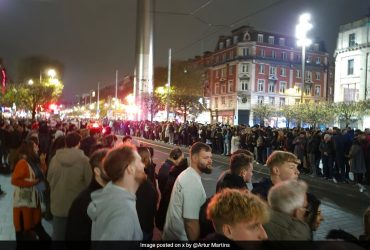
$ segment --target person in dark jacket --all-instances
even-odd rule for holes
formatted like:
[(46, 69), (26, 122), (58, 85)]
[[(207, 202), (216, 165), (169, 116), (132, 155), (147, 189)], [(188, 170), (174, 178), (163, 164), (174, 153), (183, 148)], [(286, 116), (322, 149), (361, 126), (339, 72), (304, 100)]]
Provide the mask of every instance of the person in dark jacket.
[(166, 216), (170, 200), (173, 187), (177, 177), (188, 167), (188, 163), (187, 158), (182, 158), (182, 161), (178, 163), (178, 164), (171, 167), (163, 193), (161, 193), (161, 197), (158, 209), (156, 213), (155, 220), (156, 227), (160, 230), (163, 231), (164, 226), (165, 224)]
[[(143, 241), (151, 241), (153, 236), (154, 220), (158, 198), (157, 190), (154, 185), (151, 179), (147, 178), (139, 187), (136, 193), (136, 208), (141, 228), (143, 232)], [(148, 147), (139, 147), (138, 152), (141, 157), (143, 163), (145, 167), (144, 171), (147, 173), (151, 165), (152, 167), (151, 153)]]
[(319, 147), (321, 153), (323, 165), (323, 169), (324, 175), (326, 179), (332, 179), (335, 183), (337, 182), (334, 176), (333, 175), (333, 164), (335, 155), (335, 151), (333, 141), (332, 143), (331, 135), (327, 134), (325, 134), (323, 139)]
[(178, 165), (184, 157), (184, 155), (180, 148), (175, 147), (177, 148), (172, 149), (169, 155), (169, 158), (163, 163), (158, 172), (158, 177), (157, 175), (159, 189), (161, 193), (162, 194), (163, 194), (165, 189), (170, 169), (174, 166)]
[(79, 195), (73, 202), (69, 211), (66, 230), (66, 234), (65, 239), (68, 241), (90, 241), (91, 237), (91, 225), (92, 223), (90, 218), (87, 214), (87, 208), (91, 201), (91, 193), (95, 191), (104, 187), (110, 180), (102, 166), (102, 160), (106, 155), (109, 149), (101, 149), (96, 151), (91, 155), (90, 162), (91, 167), (94, 174), (91, 182), (89, 186), (83, 191)]
[(290, 180), (292, 179), (297, 180), (300, 173), (297, 168), (300, 162), (298, 158), (293, 153), (282, 151), (274, 151), (269, 157), (266, 162), (267, 167), (270, 169), (270, 177), (262, 179), (259, 183), (254, 183), (252, 193), (256, 194), (265, 200), (267, 200), (267, 196), (269, 191), (272, 186), (283, 181)]

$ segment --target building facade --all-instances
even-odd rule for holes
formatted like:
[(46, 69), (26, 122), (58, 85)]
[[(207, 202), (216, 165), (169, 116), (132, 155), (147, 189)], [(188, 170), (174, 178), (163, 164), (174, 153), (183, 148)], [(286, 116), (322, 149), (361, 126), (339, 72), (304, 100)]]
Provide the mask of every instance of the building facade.
[[(253, 117), (253, 107), (259, 104), (267, 104), (276, 107), (298, 103), (301, 99), (302, 70), (301, 59), (301, 48), (296, 47), (296, 40), (290, 36), (256, 30), (249, 26), (243, 26), (232, 31), (231, 36), (220, 36), (214, 52), (205, 52), (203, 57), (204, 63), (208, 69), (205, 78), (205, 96), (211, 112), (212, 122), (220, 122), (232, 124), (247, 124), (252, 125), (256, 122)], [(315, 102), (327, 100), (329, 92), (328, 85), (328, 54), (324, 49), (323, 43), (313, 43), (312, 47), (306, 48), (306, 62), (304, 92), (303, 98), (304, 102)]]

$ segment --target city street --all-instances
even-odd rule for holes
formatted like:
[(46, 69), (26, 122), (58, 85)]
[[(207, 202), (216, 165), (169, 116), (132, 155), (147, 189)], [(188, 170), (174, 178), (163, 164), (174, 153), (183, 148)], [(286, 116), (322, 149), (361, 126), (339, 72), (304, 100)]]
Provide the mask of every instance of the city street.
[[(322, 202), (322, 212), (325, 219), (314, 236), (316, 240), (323, 240), (330, 229), (342, 229), (356, 236), (360, 235), (363, 231), (362, 220), (362, 213), (369, 205), (369, 194), (368, 190), (362, 193), (359, 192), (357, 188), (350, 184), (338, 184), (320, 179), (310, 177), (305, 175), (301, 175), (302, 179), (306, 181), (309, 185), (310, 192), (316, 195)], [(0, 240), (15, 240), (15, 236), (13, 224), (12, 205), (12, 197), (13, 189), (10, 183), (10, 176), (6, 176), (0, 175), (0, 185), (7, 194), (0, 198)], [(213, 155), (213, 164), (214, 168), (212, 174), (208, 175), (202, 174), (202, 180), (207, 196), (211, 196), (215, 191), (216, 183), (217, 179), (221, 172), (227, 169), (229, 158), (224, 156), (217, 155)], [(136, 137), (136, 144), (143, 144), (154, 148), (154, 161), (157, 165), (157, 170), (163, 161), (168, 157), (169, 153), (173, 146), (160, 142), (155, 142)], [(266, 167), (259, 165), (255, 165), (253, 178), (255, 183), (261, 178), (267, 176), (268, 172)], [(48, 232), (52, 234), (52, 227), (50, 222), (43, 220), (43, 224)], [(182, 148), (187, 157), (189, 152), (188, 148)]]

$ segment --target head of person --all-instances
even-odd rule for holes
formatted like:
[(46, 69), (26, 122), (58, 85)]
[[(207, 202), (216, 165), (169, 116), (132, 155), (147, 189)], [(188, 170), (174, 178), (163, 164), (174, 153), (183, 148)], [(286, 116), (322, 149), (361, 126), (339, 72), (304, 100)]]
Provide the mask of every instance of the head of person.
[(258, 197), (248, 192), (235, 189), (230, 189), (226, 188), (213, 196), (207, 208), (207, 218), (211, 219), (216, 232), (223, 235), (229, 239), (235, 241), (258, 240), (263, 240), (267, 239), (267, 235), (262, 225), (269, 220), (269, 211), (266, 204)]
[(245, 154), (253, 159), (254, 157), (253, 153), (248, 150), (244, 149), (239, 149), (235, 151), (231, 156), (233, 156), (233, 155), (242, 153)]
[(38, 153), (39, 149), (38, 144), (38, 138), (33, 136), (30, 137), (30, 138), (22, 142), (19, 148), (17, 149), (15, 159), (15, 163), (22, 159), (26, 159), (28, 161), (38, 161)]
[(307, 190), (307, 185), (304, 181), (291, 180), (287, 180), (289, 181), (284, 181), (277, 184), (273, 186), (270, 190), (268, 194), (268, 203), (273, 210), (280, 212), (303, 221), (307, 210), (307, 200), (306, 196)]
[(112, 182), (120, 186), (124, 187), (132, 193), (136, 193), (136, 191), (140, 184), (147, 179), (144, 168), (145, 167), (139, 154), (134, 146), (123, 145), (109, 151), (103, 161), (103, 166), (108, 176)]
[(253, 158), (252, 158), (245, 154), (241, 153), (239, 154), (234, 154), (231, 156), (230, 163), (230, 169), (231, 173), (242, 177), (245, 183), (246, 182), (251, 182), (253, 174)]
[(281, 181), (291, 180), (292, 179), (297, 180), (299, 176), (300, 173), (297, 168), (300, 163), (300, 160), (293, 154), (289, 152), (281, 151), (274, 151), (268, 158), (266, 162), (266, 164), (270, 170), (270, 176), (272, 180), (275, 184)]
[(146, 168), (148, 168), (152, 163), (152, 159), (150, 151), (148, 147), (139, 147), (138, 146), (137, 151), (140, 156), (145, 167)]
[(184, 155), (181, 149), (177, 147), (172, 149), (169, 155), (169, 159), (177, 166), (178, 166), (180, 162), (184, 159)]
[(370, 237), (370, 207), (368, 207), (365, 212), (363, 216), (364, 232), (366, 236)]
[(330, 141), (331, 139), (331, 135), (329, 134), (325, 134), (323, 140), (324, 138), (324, 142), (326, 142), (326, 143)]
[(94, 177), (97, 182), (101, 185), (103, 186), (110, 181), (110, 179), (107, 174), (103, 167), (103, 166), (102, 162), (108, 151), (108, 149), (104, 148), (103, 148), (95, 151), (94, 151), (90, 157), (90, 158), (89, 162), (92, 169), (93, 174), (94, 172)]
[(82, 139), (81, 135), (76, 132), (71, 132), (67, 134), (65, 140), (67, 148), (78, 148), (80, 145), (81, 137)]
[(212, 151), (211, 147), (204, 143), (200, 142), (196, 142), (191, 146), (190, 153), (191, 167), (193, 167), (199, 174), (202, 173), (210, 174), (212, 171)]
[(122, 143), (125, 144), (131, 144), (132, 142), (132, 137), (130, 136), (126, 136), (122, 138)]
[(310, 227), (311, 231), (317, 231), (321, 223), (324, 219), (320, 206), (321, 202), (314, 195), (310, 193), (307, 193), (307, 210), (305, 216), (305, 221)]

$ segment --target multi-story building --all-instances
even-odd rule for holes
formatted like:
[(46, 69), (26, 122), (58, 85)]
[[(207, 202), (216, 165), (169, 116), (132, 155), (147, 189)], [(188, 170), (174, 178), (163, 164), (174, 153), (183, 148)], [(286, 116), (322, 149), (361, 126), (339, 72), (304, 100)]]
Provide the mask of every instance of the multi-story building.
[[(301, 62), (301, 48), (296, 47), (296, 40), (292, 37), (284, 35), (256, 30), (249, 26), (243, 26), (232, 31), (231, 36), (220, 36), (215, 51), (204, 53), (203, 62), (208, 68), (205, 81), (205, 96), (208, 101), (213, 121), (235, 124), (251, 124), (255, 123), (253, 116), (253, 107), (258, 104), (267, 104), (277, 107), (301, 102), (302, 67)], [(303, 101), (310, 102), (326, 100), (328, 96), (328, 54), (324, 49), (323, 43), (316, 42), (306, 49), (305, 79)]]
[(337, 43), (337, 47), (334, 54), (336, 67), (335, 74), (335, 91), (334, 100), (335, 102), (348, 101), (356, 101), (368, 99), (369, 95), (368, 91), (370, 80), (369, 64), (370, 44), (370, 17), (366, 17), (359, 20), (340, 26)]

